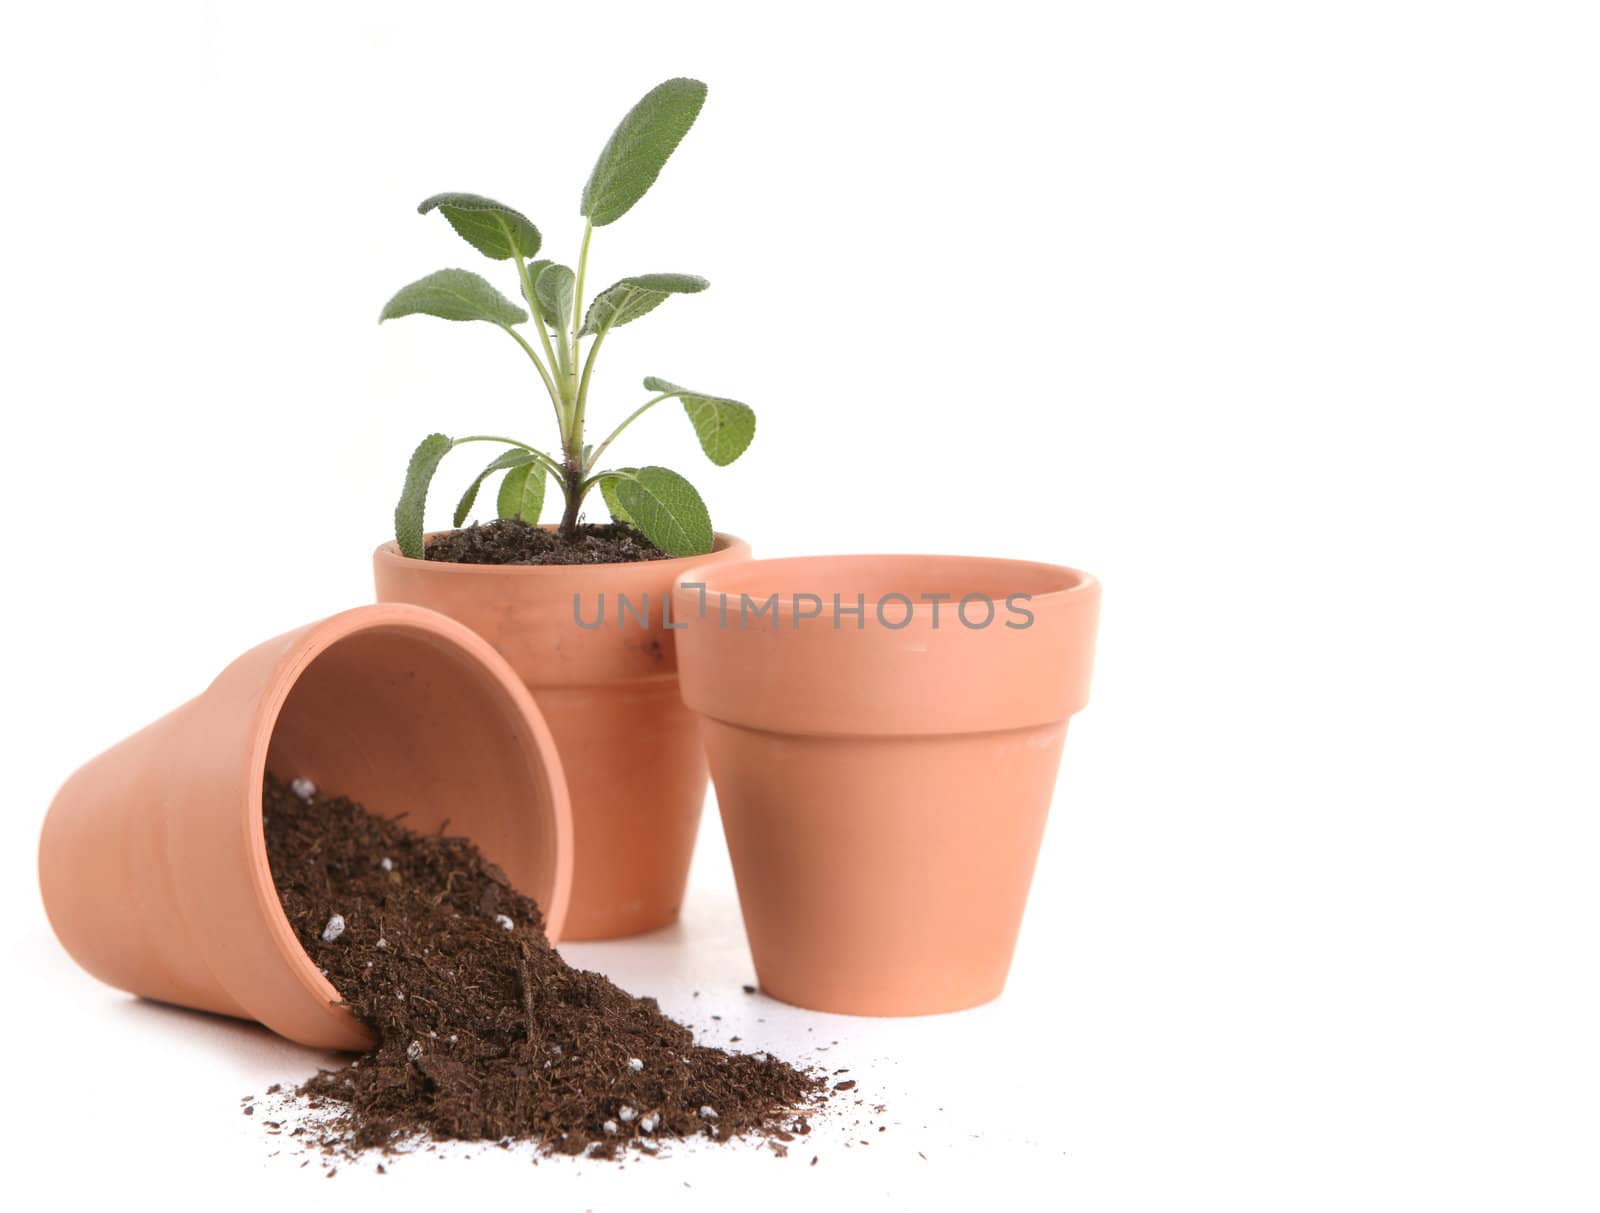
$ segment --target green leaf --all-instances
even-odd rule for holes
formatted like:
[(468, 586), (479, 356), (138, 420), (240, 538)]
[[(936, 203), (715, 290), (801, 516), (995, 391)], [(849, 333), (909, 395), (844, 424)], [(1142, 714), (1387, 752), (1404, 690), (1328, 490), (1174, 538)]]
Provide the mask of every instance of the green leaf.
[(380, 315), (380, 322), (413, 314), (424, 314), (454, 321), (482, 320), (505, 326), (521, 323), (527, 320), (527, 314), (500, 293), (479, 275), (459, 269), (439, 270), (402, 288), (385, 305)]
[[(528, 263), (526, 267), (527, 275), (527, 281), (530, 287), (537, 283), (539, 277), (543, 270), (554, 263), (547, 259), (540, 259)], [(519, 294), (533, 307), (536, 297), (536, 292), (533, 298), (529, 298), (529, 289), (519, 287)]]
[(437, 208), (452, 226), (467, 242), (492, 259), (505, 260), (520, 256), (527, 259), (537, 253), (543, 239), (535, 225), (519, 212), (482, 196), (465, 193), (441, 193), (424, 200), (418, 207), (419, 213), (425, 214)]
[(546, 485), (546, 473), (542, 464), (531, 463), (508, 470), (500, 488), (497, 505), (499, 516), (503, 518), (518, 518), (536, 525), (542, 510)]
[(633, 207), (654, 183), (668, 159), (696, 120), (707, 94), (706, 84), (689, 78), (674, 78), (657, 85), (628, 112), (611, 136), (596, 163), (583, 192), (580, 212), (596, 227), (612, 223)]
[(401, 497), (395, 509), (395, 535), (402, 554), (413, 558), (424, 559), (424, 510), (429, 485), (440, 461), (453, 447), (452, 439), (436, 432), (426, 437), (415, 450), (410, 460)]
[(755, 433), (756, 421), (754, 411), (747, 405), (730, 399), (692, 392), (658, 377), (647, 377), (644, 381), (645, 390), (661, 393), (673, 393), (678, 395), (693, 426), (703, 450), (715, 465), (725, 466), (736, 460), (749, 446)]
[(712, 550), (714, 535), (706, 506), (693, 486), (681, 476), (663, 467), (647, 466), (618, 478), (616, 485), (616, 499), (638, 529), (658, 547), (672, 556), (700, 555)]
[(545, 265), (534, 280), (534, 289), (540, 307), (546, 318), (557, 330), (565, 332), (569, 325), (574, 305), (575, 274), (568, 266), (553, 263)]
[[(606, 474), (599, 480), (599, 488), (605, 505), (612, 519), (616, 522), (632, 526), (636, 524), (617, 498), (616, 489), (619, 477), (614, 474)], [(638, 470), (634, 468), (618, 469), (621, 475), (631, 475)]]
[(590, 335), (628, 323), (650, 312), (672, 294), (701, 292), (710, 286), (706, 279), (693, 275), (674, 273), (655, 273), (624, 278), (598, 294), (590, 304), (580, 335)]
[(519, 467), (537, 460), (537, 456), (530, 450), (514, 447), (498, 455), (470, 484), (457, 505), (453, 519), (453, 525), (458, 528), (462, 526), (484, 480), (497, 471)]

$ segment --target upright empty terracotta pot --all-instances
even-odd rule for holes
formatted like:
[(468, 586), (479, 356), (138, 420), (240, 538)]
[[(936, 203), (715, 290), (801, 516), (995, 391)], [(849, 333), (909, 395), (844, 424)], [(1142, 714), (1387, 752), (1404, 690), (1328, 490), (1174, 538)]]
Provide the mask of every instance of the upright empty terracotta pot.
[(1055, 781), (1068, 720), (1087, 700), (1099, 598), (1098, 582), (1084, 572), (1050, 565), (976, 557), (861, 556), (752, 561), (691, 569), (679, 582), (674, 601), (684, 698), (699, 713), (754, 960), (764, 990), (779, 999), (819, 1010), (870, 1015), (907, 1015), (967, 1008), (998, 996), (1007, 974)]
[(541, 707), (562, 760), (572, 801), (575, 847), (573, 888), (566, 928), (570, 940), (626, 936), (668, 925), (678, 918), (706, 790), (706, 766), (695, 720), (680, 698), (673, 629), (666, 627), (665, 612), (675, 578), (690, 566), (713, 567), (751, 554), (743, 540), (718, 534), (714, 553), (701, 557), (636, 563), (565, 566), (470, 565), (406, 558), (393, 542), (380, 546), (373, 557), (378, 600), (412, 602), (442, 612), (476, 630), (508, 660)]
[(450, 832), (471, 838), (543, 910), (553, 939), (561, 932), (571, 882), (570, 806), (553, 745), (536, 707), (504, 661), (472, 631), (436, 613), (409, 606), (369, 606), (339, 614), (263, 643), (235, 660), (202, 694), (85, 765), (61, 788), (44, 822), (39, 857), (41, 889), (51, 925), (70, 954), (90, 973), (113, 986), (160, 1001), (255, 1020), (293, 1040), (320, 1047), (362, 1048), (370, 1039), (299, 944), (276, 896), (262, 834), (263, 773), (305, 778), (427, 832), (448, 820)]

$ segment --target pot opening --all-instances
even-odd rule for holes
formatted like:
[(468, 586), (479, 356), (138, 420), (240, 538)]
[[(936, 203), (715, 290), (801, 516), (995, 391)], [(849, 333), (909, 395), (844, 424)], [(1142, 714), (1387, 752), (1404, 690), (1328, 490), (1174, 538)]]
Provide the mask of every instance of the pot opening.
[[(448, 560), (418, 560), (403, 555), (394, 539), (387, 541), (377, 547), (375, 555), (380, 562), (398, 562), (407, 567), (419, 566), (431, 574), (471, 576), (505, 575), (524, 576), (566, 576), (593, 577), (597, 570), (626, 570), (641, 566), (680, 568), (722, 553), (743, 542), (736, 537), (722, 532), (715, 532), (712, 552), (698, 556), (668, 557), (661, 560), (587, 564), (527, 564), (461, 563)], [(430, 542), (436, 538), (453, 532), (435, 531), (426, 533), (425, 541)], [(541, 524), (540, 529), (550, 531), (557, 529), (556, 524)]]
[(280, 907), (261, 838), (261, 782), (267, 770), (285, 780), (305, 779), (320, 793), (349, 796), (424, 833), (438, 831), (467, 837), (519, 887), (536, 897), (553, 933), (565, 915), (566, 879), (557, 868), (563, 845), (551, 782), (535, 725), (524, 715), (524, 703), (470, 650), (425, 628), (409, 624), (357, 625), (284, 674), (287, 687), (264, 750), (252, 756), (251, 807), (258, 889), (269, 903), (279, 944), (302, 979), (325, 998), (334, 990), (299, 946)]
[(1092, 577), (1077, 570), (1048, 564), (981, 557), (894, 555), (757, 560), (691, 571), (678, 584), (701, 583), (708, 595), (767, 597), (775, 594), (782, 604), (807, 595), (831, 601), (834, 595), (853, 602), (859, 598), (869, 605), (891, 598), (902, 598), (924, 610), (935, 601), (957, 603), (969, 596), (1004, 602), (1009, 596), (1024, 595), (1032, 599), (1071, 592), (1091, 583)]

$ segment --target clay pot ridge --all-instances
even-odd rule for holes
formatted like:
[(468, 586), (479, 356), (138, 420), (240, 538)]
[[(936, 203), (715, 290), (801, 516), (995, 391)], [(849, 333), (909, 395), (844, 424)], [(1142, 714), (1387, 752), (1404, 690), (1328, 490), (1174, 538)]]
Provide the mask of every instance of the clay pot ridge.
[[(1022, 728), (1068, 717), (1087, 704), (1101, 588), (1093, 575), (1063, 566), (987, 557), (867, 555), (756, 560), (686, 570), (675, 589), (673, 617), (698, 630), (704, 624), (718, 633), (716, 663), (700, 662), (684, 675), (684, 696), (696, 709), (714, 717), (780, 732), (885, 735), (937, 734)], [(993, 618), (977, 628), (963, 622), (959, 603), (973, 594), (994, 606)], [(757, 622), (739, 613), (742, 594), (761, 601), (777, 595), (776, 615)], [(822, 613), (796, 619), (795, 604), (806, 594), (822, 599)], [(859, 594), (862, 614), (834, 615), (835, 594), (854, 612)], [(723, 627), (720, 594), (729, 600), (728, 625)], [(886, 624), (874, 604), (891, 603)], [(981, 620), (987, 614), (974, 605), (968, 617)], [(680, 649), (692, 631), (677, 632)]]
[(864, 554), (844, 556), (808, 556), (744, 560), (705, 568), (691, 567), (680, 575), (679, 590), (686, 585), (701, 585), (708, 596), (746, 594), (762, 599), (775, 596), (787, 615), (797, 597), (811, 594), (830, 602), (835, 593), (853, 605), (858, 594), (869, 607), (890, 597), (909, 599), (917, 617), (932, 621), (934, 615), (949, 616), (964, 595), (977, 595), (999, 603), (1016, 594), (1032, 600), (1092, 591), (1096, 580), (1089, 574), (1065, 566), (1003, 558), (904, 554)]

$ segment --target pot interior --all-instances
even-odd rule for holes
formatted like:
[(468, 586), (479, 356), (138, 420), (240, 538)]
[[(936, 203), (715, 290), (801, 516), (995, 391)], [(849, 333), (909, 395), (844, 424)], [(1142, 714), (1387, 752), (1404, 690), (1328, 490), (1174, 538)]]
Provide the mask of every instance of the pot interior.
[(536, 899), (548, 918), (565, 915), (564, 897), (556, 897), (562, 847), (551, 777), (523, 705), (473, 653), (420, 627), (398, 624), (363, 629), (336, 640), (301, 669), (276, 716), (264, 766), (283, 779), (308, 778), (324, 793), (346, 795), (386, 818), (403, 817), (407, 827), (424, 833), (441, 831), (470, 838), (520, 889)]

